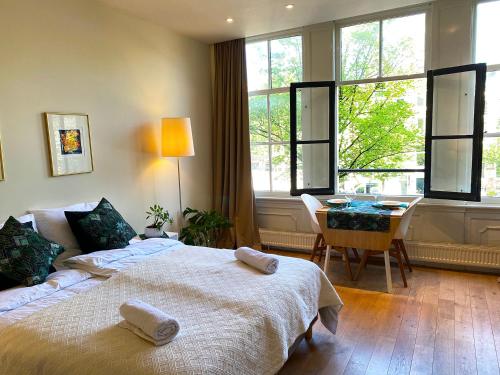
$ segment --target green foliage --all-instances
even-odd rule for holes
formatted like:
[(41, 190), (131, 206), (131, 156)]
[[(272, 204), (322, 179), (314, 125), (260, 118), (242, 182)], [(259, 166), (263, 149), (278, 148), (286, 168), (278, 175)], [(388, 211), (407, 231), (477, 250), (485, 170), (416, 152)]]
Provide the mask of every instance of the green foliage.
[(500, 177), (500, 143), (498, 139), (497, 138), (496, 142), (489, 144), (486, 143), (482, 146), (484, 147), (483, 158), (483, 164), (496, 166), (496, 171), (497, 177)]
[(224, 216), (214, 210), (209, 211), (192, 209), (188, 207), (184, 210), (183, 215), (187, 222), (187, 226), (182, 228), (179, 239), (187, 245), (215, 247), (223, 231), (231, 227), (232, 226), (229, 220)]
[[(393, 81), (395, 82), (378, 83), (361, 85), (343, 86), (339, 93), (339, 121), (338, 125), (339, 141), (339, 169), (348, 169), (379, 168), (384, 169), (400, 168), (407, 159), (417, 151), (422, 151), (424, 140), (418, 125), (409, 123), (409, 119), (414, 115), (413, 105), (401, 98), (413, 87), (413, 81)], [(339, 173), (339, 179), (345, 178), (346, 173)]]
[(278, 39), (271, 41), (271, 74), (272, 88), (288, 87), (291, 82), (297, 82), (301, 80), (302, 75), (302, 39), (299, 35), (295, 37), (289, 37)]
[(159, 230), (161, 230), (165, 224), (173, 224), (173, 218), (171, 218), (169, 212), (162, 207), (157, 204), (155, 204), (148, 209), (150, 210), (146, 212), (146, 220), (153, 219), (153, 224), (150, 225), (149, 228), (156, 228)]
[[(492, 138), (490, 142), (484, 142), (483, 147), (483, 166), (488, 167), (483, 170), (483, 177), (488, 177), (484, 175), (490, 167), (495, 169), (494, 175), (496, 178), (500, 177), (500, 139), (496, 138), (493, 142)], [(497, 196), (497, 187), (495, 179), (486, 178), (483, 184), (487, 196)]]

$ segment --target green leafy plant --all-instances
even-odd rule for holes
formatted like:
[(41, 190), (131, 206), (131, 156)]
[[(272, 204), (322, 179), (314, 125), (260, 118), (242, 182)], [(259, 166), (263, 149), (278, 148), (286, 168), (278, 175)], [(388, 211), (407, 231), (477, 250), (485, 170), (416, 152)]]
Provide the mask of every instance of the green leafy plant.
[(182, 228), (179, 239), (188, 245), (215, 247), (223, 232), (225, 230), (231, 227), (232, 225), (228, 219), (221, 214), (213, 210), (209, 211), (192, 209), (188, 207), (184, 210), (183, 215), (187, 225), (183, 228)]
[(170, 216), (169, 212), (162, 207), (157, 204), (155, 204), (148, 209), (150, 210), (146, 212), (146, 220), (153, 219), (153, 223), (147, 227), (150, 228), (156, 228), (159, 230), (161, 230), (165, 224), (172, 224), (173, 220)]

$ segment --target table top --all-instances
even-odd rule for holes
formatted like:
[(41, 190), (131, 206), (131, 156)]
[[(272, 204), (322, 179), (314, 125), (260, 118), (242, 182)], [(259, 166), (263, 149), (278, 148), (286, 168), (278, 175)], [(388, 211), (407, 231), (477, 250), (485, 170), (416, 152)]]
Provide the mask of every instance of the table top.
[[(399, 208), (401, 209), (387, 210), (387, 213), (384, 213), (385, 215), (396, 218), (400, 218), (404, 216), (404, 214), (408, 211), (407, 207), (406, 209), (403, 209)], [(319, 214), (327, 214), (328, 210), (334, 207), (324, 206), (315, 211)]]

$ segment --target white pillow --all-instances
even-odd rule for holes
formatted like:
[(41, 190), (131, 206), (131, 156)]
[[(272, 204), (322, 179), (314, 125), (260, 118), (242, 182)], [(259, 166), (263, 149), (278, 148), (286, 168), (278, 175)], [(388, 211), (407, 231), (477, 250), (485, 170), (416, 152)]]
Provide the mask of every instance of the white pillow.
[[(16, 218), (16, 220), (20, 222), (21, 223), (26, 223), (31, 222), (33, 228), (37, 233), (38, 231), (36, 224), (35, 218), (33, 214), (28, 214)], [(2, 222), (1, 224), (0, 222), (0, 229), (2, 229), (5, 223), (6, 222)]]
[(39, 233), (48, 240), (55, 242), (63, 246), (66, 250), (71, 249), (79, 249), (78, 243), (72, 232), (65, 216), (64, 211), (91, 211), (96, 207), (98, 203), (80, 203), (65, 207), (59, 208), (30, 210), (29, 212), (34, 215), (38, 230)]

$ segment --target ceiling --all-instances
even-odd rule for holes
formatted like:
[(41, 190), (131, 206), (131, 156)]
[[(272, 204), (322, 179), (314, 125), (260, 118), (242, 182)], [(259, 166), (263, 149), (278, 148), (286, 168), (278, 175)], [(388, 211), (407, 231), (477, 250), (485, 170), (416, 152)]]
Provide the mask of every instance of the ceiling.
[[(99, 0), (114, 7), (166, 27), (179, 33), (207, 43), (211, 43), (274, 32), (313, 24), (360, 15), (427, 2), (429, 0)], [(285, 9), (286, 4), (294, 4), (294, 8), (290, 10)], [(235, 19), (231, 25), (225, 21), (228, 17)]]

